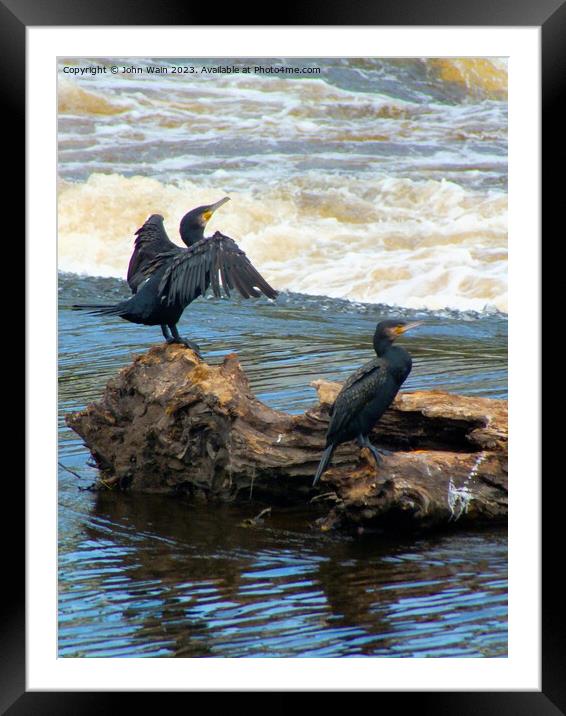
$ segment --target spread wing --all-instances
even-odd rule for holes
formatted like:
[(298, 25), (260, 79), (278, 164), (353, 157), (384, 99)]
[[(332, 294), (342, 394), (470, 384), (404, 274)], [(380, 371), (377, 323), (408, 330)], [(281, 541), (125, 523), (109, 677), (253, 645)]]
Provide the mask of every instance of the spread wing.
[(374, 358), (356, 371), (346, 380), (330, 411), (331, 419), (328, 431), (328, 437), (339, 434), (353, 416), (357, 415), (372, 399), (386, 379), (386, 373), (383, 369), (382, 361), (378, 358)]
[(186, 306), (210, 287), (217, 298), (221, 296), (221, 286), (229, 297), (232, 290), (237, 290), (244, 298), (257, 297), (263, 294), (270, 298), (275, 298), (277, 293), (258, 272), (234, 240), (217, 231), (212, 237), (203, 239), (187, 249), (182, 249), (178, 252), (169, 252), (157, 257), (151, 266), (152, 271), (167, 263), (158, 289), (159, 295), (169, 304)]
[(134, 250), (129, 263), (127, 275), (127, 281), (133, 293), (136, 293), (141, 284), (148, 278), (147, 268), (158, 255), (167, 252), (178, 252), (183, 250), (172, 242), (168, 237), (163, 224), (163, 216), (153, 213), (136, 232)]

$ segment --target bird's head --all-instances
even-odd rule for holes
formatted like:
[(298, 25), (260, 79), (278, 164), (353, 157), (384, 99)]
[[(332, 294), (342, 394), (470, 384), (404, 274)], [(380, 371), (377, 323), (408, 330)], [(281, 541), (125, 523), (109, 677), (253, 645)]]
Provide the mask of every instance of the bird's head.
[(399, 336), (416, 327), (422, 325), (423, 321), (415, 321), (411, 322), (402, 320), (388, 319), (378, 323), (374, 336), (374, 348), (379, 355), (383, 350), (394, 342)]
[(180, 228), (180, 234), (182, 239), (188, 247), (203, 238), (204, 234), (204, 228), (216, 210), (231, 199), (229, 197), (225, 197), (214, 204), (208, 205), (200, 206), (192, 210), (185, 215), (181, 221)]

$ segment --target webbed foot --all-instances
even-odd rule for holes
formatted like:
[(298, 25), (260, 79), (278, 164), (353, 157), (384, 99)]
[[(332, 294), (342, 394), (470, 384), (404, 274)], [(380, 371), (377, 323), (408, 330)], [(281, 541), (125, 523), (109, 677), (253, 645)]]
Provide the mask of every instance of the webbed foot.
[(199, 358), (202, 358), (200, 347), (196, 342), (181, 337), (177, 337), (171, 336), (166, 339), (167, 344), (180, 344), (192, 350), (197, 354)]
[(181, 337), (175, 324), (169, 324), (168, 327), (171, 333), (171, 336), (167, 336), (166, 331), (162, 329), (167, 342), (168, 343), (176, 343), (181, 344), (192, 350), (196, 353), (198, 357), (202, 359), (199, 345), (195, 342)]
[(379, 450), (369, 442), (364, 446), (369, 449), (373, 456), (375, 460), (377, 467), (381, 467), (383, 463), (383, 457), (384, 453)]
[(362, 448), (366, 448), (370, 451), (374, 458), (378, 468), (383, 464), (383, 457), (392, 454), (391, 451), (386, 450), (381, 448), (379, 449), (372, 444), (367, 437), (363, 436), (359, 436), (357, 439), (358, 445)]

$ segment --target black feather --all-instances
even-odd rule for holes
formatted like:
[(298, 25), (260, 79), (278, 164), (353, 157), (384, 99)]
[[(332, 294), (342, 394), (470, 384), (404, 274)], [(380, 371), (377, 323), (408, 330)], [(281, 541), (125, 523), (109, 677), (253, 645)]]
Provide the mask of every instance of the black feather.
[(197, 220), (208, 207), (199, 207), (183, 217), (181, 224), (181, 237), (187, 248), (179, 247), (169, 240), (163, 225), (163, 216), (153, 214), (136, 233), (134, 249), (128, 268), (128, 281), (134, 296), (113, 306), (95, 305), (75, 306), (80, 309), (104, 315), (117, 315), (126, 320), (147, 325), (161, 325), (164, 335), (167, 339), (180, 340), (176, 326), (185, 308), (210, 288), (216, 297), (220, 297), (223, 291), (229, 297), (232, 290), (237, 290), (244, 298), (257, 297), (262, 293), (272, 299), (278, 294), (257, 271), (233, 239), (218, 232), (209, 238), (204, 238), (202, 224)]

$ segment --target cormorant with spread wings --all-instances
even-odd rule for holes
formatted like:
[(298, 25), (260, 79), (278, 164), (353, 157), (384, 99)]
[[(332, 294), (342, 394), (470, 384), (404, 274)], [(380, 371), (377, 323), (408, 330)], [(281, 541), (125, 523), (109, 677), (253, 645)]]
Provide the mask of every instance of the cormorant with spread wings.
[(257, 297), (263, 294), (272, 300), (278, 294), (258, 272), (234, 240), (217, 231), (210, 237), (204, 237), (204, 229), (213, 212), (229, 200), (227, 196), (214, 204), (196, 208), (186, 214), (180, 223), (180, 235), (187, 248), (178, 247), (168, 237), (163, 224), (163, 217), (157, 214), (151, 215), (136, 233), (135, 247), (128, 266), (127, 281), (134, 295), (130, 298), (113, 305), (77, 305), (72, 308), (88, 310), (95, 314), (115, 315), (132, 322), (147, 325), (160, 325), (167, 343), (181, 343), (200, 353), (198, 344), (179, 336), (177, 324), (185, 308), (210, 287), (216, 297), (221, 297), (221, 286), (229, 297), (231, 290), (237, 290), (244, 298)]

